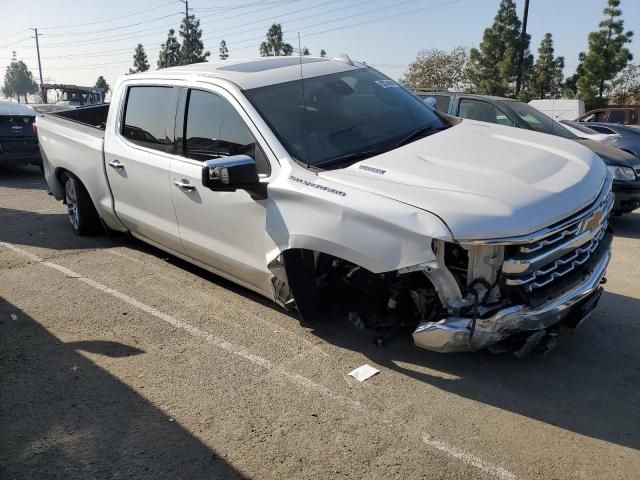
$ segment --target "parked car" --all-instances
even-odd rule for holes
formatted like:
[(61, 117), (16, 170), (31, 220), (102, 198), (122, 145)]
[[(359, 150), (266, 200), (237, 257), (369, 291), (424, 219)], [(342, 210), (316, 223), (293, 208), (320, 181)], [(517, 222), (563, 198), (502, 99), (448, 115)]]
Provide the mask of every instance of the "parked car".
[(585, 113), (585, 106), (583, 101), (579, 99), (536, 99), (529, 102), (530, 105), (557, 121), (564, 120), (572, 120)]
[(600, 133), (582, 123), (565, 120), (560, 120), (560, 123), (569, 131), (578, 137), (591, 140), (600, 143), (616, 147), (618, 146), (618, 142), (621, 136), (613, 132), (609, 133)]
[(36, 112), (31, 108), (25, 105), (14, 102), (0, 101), (0, 166), (37, 165), (42, 166), (42, 161), (38, 145), (38, 139), (36, 134), (34, 125), (36, 117)]
[(616, 146), (621, 149), (626, 151), (640, 158), (640, 130), (619, 124), (601, 123), (589, 123), (587, 127), (601, 134), (616, 134), (620, 135)]
[(307, 321), (322, 321), (326, 315), (359, 316), (369, 327), (409, 328), (418, 346), (441, 352), (476, 350), (499, 345), (521, 354), (545, 344), (561, 326), (577, 326), (596, 305), (610, 255), (611, 235), (606, 226), (613, 203), (612, 180), (603, 163), (588, 149), (567, 139), (442, 116), (394, 81), (362, 63), (341, 59), (274, 57), (197, 64), (123, 76), (116, 85), (110, 105), (41, 116), (38, 130), (45, 159), (45, 175), (54, 197), (67, 203), (70, 224), (78, 235), (96, 232), (102, 223), (112, 230), (125, 232), (264, 295), (288, 309), (294, 306)]
[(607, 167), (614, 177), (613, 190), (616, 195), (614, 213), (619, 214), (629, 213), (640, 206), (640, 158), (614, 147), (578, 137), (569, 131), (561, 124), (529, 105), (519, 101), (506, 98), (451, 92), (433, 92), (420, 91), (416, 92), (421, 98), (434, 97), (440, 110), (450, 115), (540, 132), (573, 140), (580, 143), (594, 152), (606, 163)]
[(601, 109), (591, 110), (577, 117), (574, 121), (581, 122), (602, 122), (629, 125), (638, 125), (639, 121), (638, 108), (603, 108)]

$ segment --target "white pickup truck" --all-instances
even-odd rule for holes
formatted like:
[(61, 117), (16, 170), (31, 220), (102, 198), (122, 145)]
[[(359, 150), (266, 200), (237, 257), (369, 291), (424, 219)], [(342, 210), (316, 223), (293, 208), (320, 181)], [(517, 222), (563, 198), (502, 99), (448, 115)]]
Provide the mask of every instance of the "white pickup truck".
[(438, 352), (507, 349), (519, 354), (546, 347), (559, 329), (575, 326), (587, 317), (599, 299), (610, 254), (611, 235), (606, 222), (612, 205), (611, 180), (601, 159), (578, 143), (539, 133), (445, 116), (431, 110), (417, 97), (377, 71), (345, 56), (338, 59), (277, 57), (198, 64), (124, 76), (117, 84), (110, 105), (44, 115), (36, 121), (47, 181), (56, 199), (65, 201), (75, 233), (90, 234), (105, 228), (124, 232), (262, 294), (286, 308), (296, 307), (303, 318), (317, 322), (337, 313), (362, 325), (387, 330), (410, 329), (416, 345)]

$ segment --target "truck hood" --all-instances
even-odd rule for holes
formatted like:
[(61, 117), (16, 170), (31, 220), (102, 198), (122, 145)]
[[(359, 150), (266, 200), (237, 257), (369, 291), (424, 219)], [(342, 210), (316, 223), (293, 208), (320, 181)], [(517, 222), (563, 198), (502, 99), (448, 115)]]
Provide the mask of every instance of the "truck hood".
[(464, 120), (455, 126), (399, 148), (365, 160), (344, 169), (320, 172), (319, 176), (328, 180), (371, 192), (430, 212), (438, 216), (447, 224), (456, 240), (488, 239), (524, 235), (551, 225), (579, 211), (594, 201), (603, 186), (606, 176), (606, 166), (593, 152), (576, 142), (558, 137), (520, 129)]

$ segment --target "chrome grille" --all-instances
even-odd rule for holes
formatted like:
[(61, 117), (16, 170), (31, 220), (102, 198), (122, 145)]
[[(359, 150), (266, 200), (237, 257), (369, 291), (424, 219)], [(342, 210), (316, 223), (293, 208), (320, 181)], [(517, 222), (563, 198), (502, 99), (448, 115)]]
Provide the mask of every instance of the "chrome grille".
[(502, 271), (507, 285), (521, 287), (529, 292), (546, 286), (558, 279), (568, 276), (580, 266), (586, 263), (597, 249), (606, 232), (609, 214), (613, 206), (614, 199), (613, 194), (609, 192), (598, 200), (588, 211), (578, 215), (572, 220), (566, 221), (556, 230), (551, 229), (543, 238), (539, 238), (527, 243), (517, 245), (517, 249), (515, 253), (504, 260)]

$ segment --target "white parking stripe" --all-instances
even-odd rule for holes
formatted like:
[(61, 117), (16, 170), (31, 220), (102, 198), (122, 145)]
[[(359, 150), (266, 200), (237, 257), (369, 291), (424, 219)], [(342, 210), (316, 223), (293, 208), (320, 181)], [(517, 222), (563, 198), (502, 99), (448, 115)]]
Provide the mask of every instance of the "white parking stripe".
[(428, 445), (451, 456), (477, 468), (498, 478), (505, 480), (517, 480), (516, 475), (502, 467), (493, 464), (483, 460), (458, 448), (447, 444), (440, 440), (425, 434), (423, 437), (423, 442)]
[[(244, 347), (223, 340), (197, 327), (191, 325), (141, 302), (136, 299), (62, 266), (45, 260), (36, 255), (14, 245), (0, 241), (0, 245), (35, 262), (62, 273), (69, 278), (76, 279), (124, 302), (169, 324), (203, 340), (229, 353), (247, 360), (260, 367), (280, 375), (307, 389), (323, 395), (355, 409), (364, 410), (374, 416), (378, 416), (375, 412), (371, 412), (359, 402), (342, 396), (304, 376), (286, 371), (282, 366), (276, 365), (270, 360), (251, 352)], [(517, 480), (516, 475), (502, 467), (491, 463), (429, 435), (425, 434), (422, 441), (430, 447), (503, 480)], [(382, 422), (390, 423), (387, 419)]]

